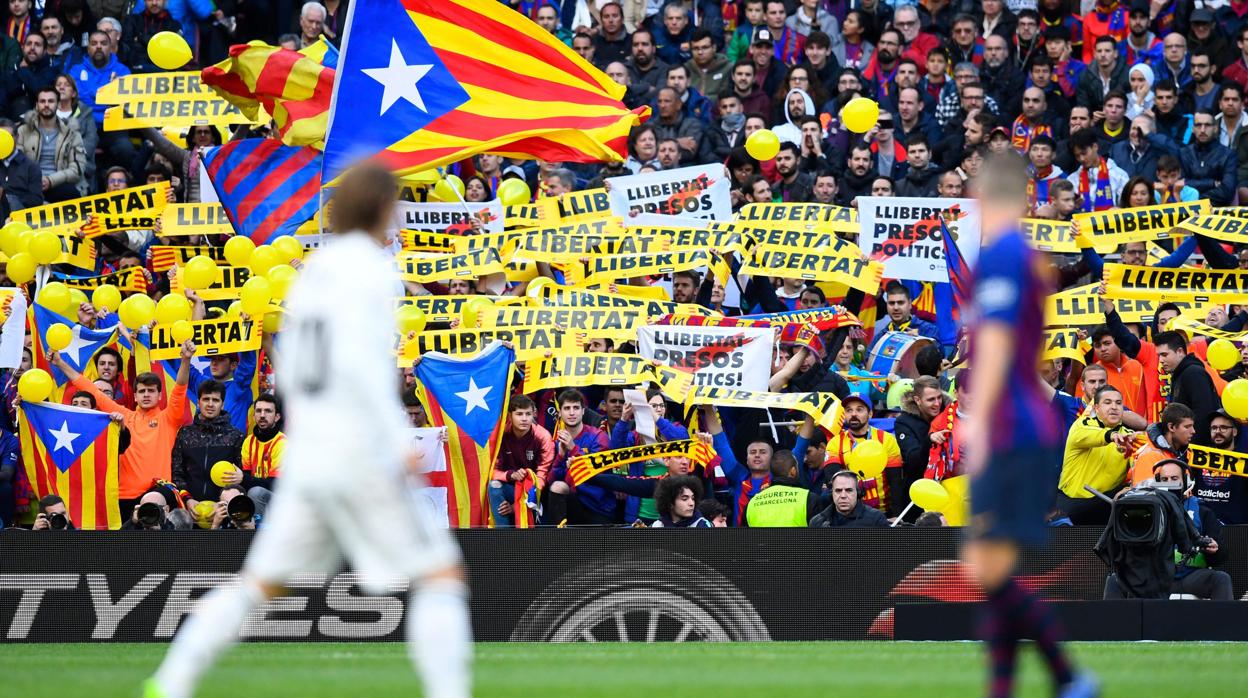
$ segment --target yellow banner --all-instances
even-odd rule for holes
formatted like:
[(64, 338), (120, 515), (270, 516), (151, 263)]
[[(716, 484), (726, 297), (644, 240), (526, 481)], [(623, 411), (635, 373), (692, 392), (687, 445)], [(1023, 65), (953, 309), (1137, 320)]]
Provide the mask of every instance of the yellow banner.
[[(242, 287), (250, 277), (250, 272), (247, 267), (217, 266), (217, 277), (209, 287), (195, 292), (205, 301), (226, 300), (237, 300), (240, 296)], [(172, 293), (184, 293), (184, 287), (182, 282), (183, 268), (177, 266), (177, 270), (171, 280), (170, 287)]]
[(403, 297), (397, 302), (407, 305), (412, 305), (420, 309), (425, 313), (427, 322), (432, 323), (447, 323), (462, 317), (464, 304), (475, 298), (484, 297), (498, 304), (503, 297), (496, 296), (464, 295), (455, 295), (453, 296), (427, 296)]
[(839, 283), (872, 294), (878, 291), (884, 267), (881, 262), (831, 253), (824, 251), (805, 251), (798, 249), (763, 245), (756, 248), (740, 271), (745, 274), (820, 281)]
[(211, 258), (220, 265), (226, 264), (223, 247), (205, 246), (173, 246), (153, 245), (150, 249), (152, 271), (157, 273), (166, 271), (176, 266), (182, 266), (193, 257), (202, 255)]
[(517, 255), (524, 259), (546, 262), (574, 262), (587, 257), (607, 255), (653, 253), (667, 251), (670, 247), (670, 241), (665, 238), (634, 235), (585, 235), (533, 234), (510, 238), (499, 252), (505, 260)]
[[(1051, 295), (1046, 299), (1045, 314), (1045, 326), (1064, 327), (1091, 327), (1105, 323), (1105, 317), (1097, 291), (1099, 284), (1092, 283), (1070, 289)], [(1122, 322), (1137, 323), (1147, 323), (1152, 321), (1156, 313), (1155, 308), (1164, 301), (1138, 298), (1112, 298)], [(1189, 300), (1172, 301), (1183, 310), (1198, 312), (1208, 308), (1211, 304), (1206, 302), (1196, 302)]]
[(506, 228), (523, 228), (555, 224), (560, 220), (558, 204), (555, 199), (542, 198), (535, 203), (509, 206), (505, 207), (504, 214), (504, 224)]
[[(220, 317), (190, 322), (194, 330), (193, 341), (196, 345), (195, 356), (211, 356), (255, 350), (260, 347), (262, 335), (262, 323), (251, 319), (245, 321), (239, 318)], [(152, 331), (151, 344), (151, 359), (156, 360), (179, 358), (182, 346), (171, 337), (171, 325), (156, 325)]]
[(533, 361), (526, 365), (522, 392), (531, 393), (543, 390), (566, 387), (607, 386), (627, 386), (638, 385), (655, 380), (654, 362), (641, 356), (607, 353), (580, 353), (550, 357)]
[(491, 274), (504, 273), (504, 266), (497, 251), (493, 249), (479, 249), (464, 254), (450, 255), (424, 255), (424, 253), (402, 253), (397, 257), (400, 273), (404, 280), (418, 282), (427, 282), (445, 280), (453, 278), (477, 278)]
[(234, 105), (215, 95), (207, 97), (189, 97), (183, 100), (166, 100), (162, 98), (131, 101), (124, 105), (110, 107), (105, 111), (103, 130), (108, 132), (153, 127), (157, 128), (208, 125), (217, 126), (243, 124), (257, 124), (263, 121), (250, 119)]
[(593, 307), (638, 308), (643, 310), (647, 316), (659, 316), (669, 314), (716, 316), (717, 314), (702, 306), (694, 304), (683, 304), (635, 297), (623, 294), (615, 294), (593, 291), (572, 287), (551, 284), (541, 287), (539, 299), (544, 305), (570, 307)]
[(1188, 462), (1191, 467), (1226, 473), (1239, 476), (1248, 476), (1248, 455), (1192, 444), (1188, 448)]
[(1078, 336), (1078, 330), (1071, 328), (1046, 328), (1044, 332), (1044, 349), (1041, 356), (1043, 360), (1064, 359), (1070, 359), (1081, 364), (1085, 362), (1086, 358)]
[(116, 286), (121, 292), (128, 292), (147, 293), (148, 285), (144, 270), (138, 267), (131, 267), (110, 274), (87, 277), (76, 277), (57, 274), (56, 279), (71, 288), (75, 288), (86, 291), (94, 289), (102, 285), (109, 284)]
[(724, 253), (734, 253), (743, 254), (753, 242), (739, 232), (728, 228), (714, 229), (679, 227), (629, 227), (628, 232), (643, 236), (666, 237), (669, 241), (671, 251), (698, 250), (712, 250)]
[(534, 236), (621, 236), (624, 231), (617, 218), (590, 220), (567, 224), (557, 224), (548, 226), (509, 230), (503, 232), (464, 236), (460, 237), (456, 249), (460, 253), (485, 248), (502, 249), (510, 240)]
[(460, 236), (455, 234), (420, 231), (403, 230), (398, 234), (403, 251), (410, 251), (444, 253), (454, 253), (456, 241)]
[(557, 198), (557, 212), (559, 219), (565, 222), (609, 216), (611, 212), (609, 197), (605, 188), (593, 189), (566, 193)]
[(705, 465), (711, 462), (715, 455), (712, 449), (700, 441), (691, 439), (687, 440), (659, 442), (592, 453), (574, 457), (568, 462), (568, 476), (574, 486), (579, 486), (596, 475), (612, 470), (616, 467), (630, 463), (675, 457), (686, 457), (698, 465)]
[(1128, 242), (1148, 241), (1167, 236), (1170, 231), (1186, 219), (1208, 212), (1210, 207), (1208, 199), (1194, 202), (1170, 203), (1126, 209), (1114, 209), (1099, 212), (1075, 214), (1072, 221), (1076, 233), (1076, 240), (1079, 245), (1100, 247), (1104, 244), (1118, 245)]
[(84, 224), (88, 216), (122, 214), (163, 208), (167, 203), (169, 182), (162, 182), (157, 184), (147, 185), (24, 209), (13, 213), (9, 220), (25, 222), (33, 228), (41, 228), (74, 224)]
[(1229, 332), (1209, 325), (1195, 318), (1185, 315), (1179, 315), (1169, 321), (1165, 329), (1185, 331), (1189, 336), (1196, 334), (1217, 339), (1223, 339), (1233, 342), (1241, 342), (1248, 341), (1248, 330), (1237, 332)]
[(53, 264), (68, 264), (81, 269), (93, 271), (96, 269), (96, 261), (97, 257), (96, 246), (91, 242), (72, 233), (62, 234), (58, 232), (58, 238), (61, 243), (62, 255), (55, 260)]
[(785, 229), (829, 233), (839, 232), (857, 234), (859, 230), (858, 214), (855, 209), (828, 204), (808, 203), (751, 203), (743, 207), (736, 216), (736, 221), (748, 221), (758, 225)]
[(1161, 301), (1175, 301), (1180, 300), (1219, 303), (1242, 303), (1248, 299), (1248, 271), (1208, 269), (1164, 269), (1151, 267), (1114, 264), (1106, 264), (1104, 272), (1108, 295), (1112, 297), (1145, 299)]
[(727, 283), (728, 272), (726, 263), (711, 252), (703, 251), (685, 251), (664, 253), (602, 256), (589, 259), (585, 266), (585, 279), (607, 278), (612, 279), (623, 279), (671, 273), (696, 269), (704, 266), (709, 268), (723, 283)]
[(124, 104), (136, 100), (146, 100), (161, 99), (169, 101), (196, 100), (217, 96), (210, 86), (201, 83), (199, 71), (182, 71), (184, 72), (134, 74), (118, 77), (101, 87), (96, 94), (96, 103), (110, 105)]
[(751, 226), (739, 223), (717, 223), (712, 226), (717, 230), (728, 230), (738, 232), (756, 244), (789, 249), (825, 253), (835, 253), (847, 256), (862, 256), (861, 250), (858, 246), (831, 233), (787, 230), (779, 228)]
[(499, 327), (495, 328), (458, 329), (426, 331), (401, 344), (398, 353), (398, 367), (403, 368), (408, 367), (416, 357), (432, 351), (455, 355), (470, 355), (483, 351), (493, 340), (513, 342), (518, 362), (542, 358), (548, 353), (559, 354), (580, 350), (572, 333), (558, 331), (552, 327)]
[[(1021, 233), (1027, 240), (1032, 248), (1041, 251), (1059, 253), (1076, 254), (1080, 252), (1080, 248), (1074, 237), (1070, 222), (1045, 219), (1027, 218), (1019, 220), (1019, 228)], [(1111, 242), (1095, 244), (1095, 250), (1102, 255), (1116, 251), (1117, 245)]]
[(839, 432), (841, 428), (841, 417), (840, 402), (833, 393), (780, 393), (745, 391), (711, 386), (695, 386), (690, 391), (685, 401), (686, 408), (701, 404), (764, 409), (778, 409), (799, 411), (812, 417), (818, 425), (832, 432)]
[(1248, 242), (1248, 213), (1241, 215), (1228, 215), (1225, 209), (1218, 208), (1215, 214), (1197, 216), (1184, 221), (1179, 226), (1183, 231), (1197, 233), (1215, 239), (1227, 242), (1242, 244)]
[(80, 228), (86, 238), (91, 239), (103, 235), (126, 232), (131, 230), (142, 231), (154, 230), (157, 222), (160, 218), (161, 212), (157, 211), (147, 211), (113, 215), (92, 215), (87, 223)]
[(649, 319), (638, 309), (598, 308), (581, 309), (575, 308), (544, 307), (539, 308), (523, 307), (504, 307), (496, 309), (482, 318), (481, 326), (488, 328), (499, 327), (550, 326), (566, 331), (585, 334), (587, 338), (603, 338), (615, 341), (630, 341), (636, 338), (637, 328), (646, 324)]
[(165, 237), (224, 234), (233, 235), (235, 231), (221, 203), (185, 203), (185, 204), (169, 204), (160, 215), (161, 227), (161, 235)]

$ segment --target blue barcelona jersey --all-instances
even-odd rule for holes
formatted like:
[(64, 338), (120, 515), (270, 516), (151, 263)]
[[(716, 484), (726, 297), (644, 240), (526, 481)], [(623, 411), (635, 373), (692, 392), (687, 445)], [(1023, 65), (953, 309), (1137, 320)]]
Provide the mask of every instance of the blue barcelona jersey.
[(990, 429), (992, 452), (997, 453), (1037, 447), (1054, 447), (1061, 443), (1061, 419), (1053, 405), (1041, 391), (1037, 368), (1043, 345), (1044, 302), (1051, 289), (1047, 268), (1018, 231), (1014, 230), (1003, 235), (981, 250), (976, 271), (975, 296), (979, 322), (998, 322), (1008, 325), (1015, 340), (1014, 354), (1010, 359), (1008, 381)]

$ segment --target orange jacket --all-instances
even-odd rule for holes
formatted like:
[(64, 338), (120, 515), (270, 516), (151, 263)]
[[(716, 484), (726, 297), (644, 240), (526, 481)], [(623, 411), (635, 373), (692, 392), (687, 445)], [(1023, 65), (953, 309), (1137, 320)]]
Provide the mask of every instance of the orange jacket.
[(118, 495), (120, 499), (136, 499), (149, 490), (154, 479), (171, 480), (171, 452), (187, 406), (187, 386), (179, 384), (174, 386), (166, 407), (144, 410), (127, 408), (101, 393), (90, 380), (80, 375), (72, 383), (76, 389), (92, 393), (99, 410), (108, 413), (118, 412), (123, 415), (123, 423), (130, 432), (130, 445), (119, 459)]
[[(1124, 407), (1131, 411), (1148, 417), (1149, 413), (1145, 411), (1149, 404), (1149, 399), (1146, 382), (1146, 370), (1141, 362), (1121, 354), (1121, 361), (1119, 365), (1108, 364), (1098, 360), (1094, 362), (1106, 368), (1108, 375), (1108, 384), (1118, 389), (1123, 395)], [(1076, 396), (1091, 400), (1091, 396), (1083, 396), (1080, 384), (1076, 389)]]
[(1130, 484), (1134, 486), (1154, 477), (1153, 466), (1163, 460), (1180, 458), (1170, 449), (1162, 448), (1150, 439), (1139, 449), (1135, 453), (1129, 473)]

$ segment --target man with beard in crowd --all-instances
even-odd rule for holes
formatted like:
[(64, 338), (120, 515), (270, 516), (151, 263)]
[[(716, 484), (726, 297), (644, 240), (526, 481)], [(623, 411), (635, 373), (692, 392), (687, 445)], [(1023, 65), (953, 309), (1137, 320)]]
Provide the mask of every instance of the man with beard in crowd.
[(653, 33), (640, 28), (631, 36), (631, 56), (627, 63), (630, 73), (631, 82), (646, 103), (654, 100), (660, 87), (665, 84), (668, 65), (657, 59)]

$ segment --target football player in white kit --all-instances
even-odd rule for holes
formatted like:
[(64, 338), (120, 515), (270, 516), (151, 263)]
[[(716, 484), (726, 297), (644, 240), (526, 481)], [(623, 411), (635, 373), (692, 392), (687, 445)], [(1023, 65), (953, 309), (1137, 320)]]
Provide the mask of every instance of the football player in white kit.
[(397, 183), (388, 171), (365, 165), (349, 172), (335, 192), (330, 213), (334, 234), (327, 245), (311, 256), (291, 293), (278, 380), (290, 426), (281, 482), (263, 526), (249, 550), (238, 585), (219, 588), (207, 594), (177, 634), (162, 665), (145, 686), (145, 698), (187, 698), (219, 653), (235, 642), (249, 612), (283, 592), (285, 583), (297, 574), (335, 572), (345, 556), (366, 591), (381, 593), (397, 578), (411, 581), (406, 630), (409, 654), (421, 676), (426, 698), (462, 698), (470, 694), (471, 631), (460, 551), (448, 532), (436, 525), (413, 492), (420, 464), (414, 453), (398, 391), (394, 356), (394, 296), (400, 287), (391, 256), (383, 251), (396, 197)]

